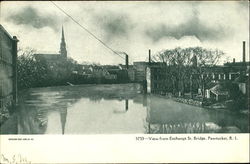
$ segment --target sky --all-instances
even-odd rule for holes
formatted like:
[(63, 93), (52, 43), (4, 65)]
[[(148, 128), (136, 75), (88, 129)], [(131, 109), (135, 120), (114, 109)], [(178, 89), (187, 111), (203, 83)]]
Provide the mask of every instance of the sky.
[[(178, 47), (182, 48), (200, 46), (210, 49), (218, 49), (224, 51), (226, 55), (221, 62), (228, 60), (230, 61), (234, 58), (238, 61), (242, 61), (242, 41), (246, 41), (247, 53), (247, 60), (249, 60), (249, 5), (247, 1), (204, 1), (206, 2), (186, 1), (160, 1), (156, 2), (140, 1), (135, 2), (129, 1), (118, 1), (120, 2), (104, 1), (99, 2), (93, 1), (62, 1), (64, 2), (54, 1), (57, 5), (95, 35), (101, 40), (115, 51), (126, 52), (129, 56), (130, 63), (137, 61), (144, 61), (148, 60), (148, 51), (150, 48), (153, 55), (166, 49), (172, 49)], [(38, 52), (47, 53), (58, 53), (60, 46), (62, 24), (64, 27), (65, 36), (68, 52), (68, 56), (81, 63), (83, 62), (105, 64), (116, 64), (125, 63), (124, 59), (115, 54), (104, 46), (80, 27), (49, 1), (40, 2), (14, 1), (8, 2), (1, 2), (0, 19), (2, 25), (12, 36), (16, 35), (19, 40), (18, 44), (21, 49), (30, 48), (34, 49)]]

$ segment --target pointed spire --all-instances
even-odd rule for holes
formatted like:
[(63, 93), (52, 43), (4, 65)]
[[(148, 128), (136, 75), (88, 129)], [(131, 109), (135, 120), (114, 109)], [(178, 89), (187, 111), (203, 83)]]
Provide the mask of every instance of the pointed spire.
[(62, 34), (60, 48), (60, 54), (65, 58), (67, 58), (67, 54), (66, 45), (64, 34), (64, 29), (62, 25)]
[(61, 40), (65, 42), (64, 33), (64, 29), (62, 24), (62, 36)]

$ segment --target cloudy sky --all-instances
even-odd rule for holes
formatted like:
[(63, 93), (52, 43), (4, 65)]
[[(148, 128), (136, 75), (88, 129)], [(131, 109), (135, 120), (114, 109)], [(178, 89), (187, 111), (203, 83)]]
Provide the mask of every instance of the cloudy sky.
[[(224, 51), (230, 59), (235, 58), (237, 62), (242, 60), (242, 41), (245, 40), (249, 46), (249, 5), (246, 1), (238, 2), (231, 1), (227, 2), (214, 2), (210, 1), (206, 2), (175, 2), (171, 1), (167, 2), (131, 2), (127, 1), (121, 2), (86, 2), (66, 2), (68, 1), (60, 2), (54, 2), (75, 19), (109, 46), (116, 51), (123, 51), (130, 55), (130, 62), (147, 60), (148, 54), (148, 49), (151, 49), (153, 54), (163, 50), (178, 47), (185, 47), (200, 46), (208, 48), (217, 48)], [(64, 26), (68, 55), (79, 62), (93, 62), (103, 64), (113, 64), (124, 63), (123, 59), (114, 54), (81, 28), (58, 9), (50, 1), (40, 2), (22, 2), (1, 2), (1, 23), (8, 32), (12, 35), (16, 35), (20, 41), (18, 45), (22, 48), (30, 47), (37, 50), (37, 52), (53, 52), (58, 53), (60, 44), (61, 32), (62, 25)], [(249, 51), (247, 45), (247, 57)]]

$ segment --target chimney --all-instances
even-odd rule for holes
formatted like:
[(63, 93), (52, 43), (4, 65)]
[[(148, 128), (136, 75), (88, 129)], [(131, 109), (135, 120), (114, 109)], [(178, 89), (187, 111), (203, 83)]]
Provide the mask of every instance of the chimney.
[(149, 63), (151, 63), (151, 49), (149, 49)]
[(245, 56), (245, 41), (243, 41), (243, 62), (245, 62), (246, 61)]
[(235, 63), (235, 58), (233, 58), (233, 63)]
[(125, 57), (126, 55), (126, 69), (128, 69), (128, 65), (129, 61), (128, 63), (129, 58), (128, 60), (128, 55), (126, 53)]

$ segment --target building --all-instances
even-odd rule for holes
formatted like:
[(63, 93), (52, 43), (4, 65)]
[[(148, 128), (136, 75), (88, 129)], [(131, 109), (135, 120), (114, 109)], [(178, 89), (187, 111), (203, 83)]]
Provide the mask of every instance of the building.
[[(104, 65), (106, 66), (90, 65), (78, 64), (73, 73), (74, 74), (79, 77), (83, 77), (82, 78), (83, 81), (87, 79), (94, 79), (99, 80), (101, 79), (105, 81), (106, 80), (117, 80), (117, 76), (116, 72), (120, 70), (118, 66), (112, 66)], [(111, 69), (110, 71), (109, 73), (109, 69)], [(94, 82), (93, 80), (92, 82)]]
[(216, 85), (208, 90), (207, 89), (208, 94), (207, 98), (209, 98), (216, 101), (224, 101), (228, 99), (229, 98), (229, 94), (228, 89), (223, 87), (222, 85), (218, 84)]
[(166, 93), (167, 80), (166, 76), (167, 77), (166, 67), (165, 67), (161, 65), (154, 65), (152, 66), (148, 66), (146, 69), (146, 81), (147, 93), (152, 93), (161, 94)]
[(135, 78), (133, 79), (137, 82), (143, 82), (146, 78), (146, 67), (148, 66), (148, 62), (135, 62), (133, 63), (135, 72), (134, 75)]
[(247, 75), (243, 76), (240, 76), (233, 81), (234, 83), (238, 85), (240, 92), (244, 95), (249, 95), (249, 76), (245, 76)]
[[(219, 65), (213, 66), (204, 66), (197, 69), (197, 60), (196, 56), (193, 57), (192, 62), (192, 66), (186, 66), (186, 68), (190, 67), (191, 74), (189, 80), (185, 82), (184, 92), (191, 92), (191, 97), (193, 94), (199, 94), (204, 96), (204, 94), (206, 98), (216, 97), (214, 99), (218, 101), (222, 99), (226, 99), (228, 96), (228, 92), (223, 92), (219, 89), (217, 89), (221, 87), (215, 87), (215, 85), (225, 82), (233, 82), (240, 77), (245, 77), (245, 80), (236, 81), (239, 87), (243, 94), (246, 94), (249, 87), (248, 87), (247, 83), (249, 83), (249, 74), (250, 62), (245, 62), (245, 42), (243, 42), (243, 57), (242, 62), (235, 62), (235, 58), (232, 63), (226, 63), (220, 67)], [(167, 92), (171, 92), (168, 87), (172, 85), (172, 88), (178, 88), (177, 85), (180, 85), (172, 82), (171, 77), (168, 76), (167, 69), (171, 67), (169, 66), (166, 68), (162, 63), (148, 63), (144, 62), (144, 63), (140, 65), (139, 70), (140, 74), (139, 78), (143, 79), (144, 74), (143, 70), (146, 65), (146, 73), (147, 93), (151, 93), (164, 94)], [(172, 92), (175, 93), (175, 91)]]
[(120, 69), (125, 70), (127, 70), (128, 78), (128, 79), (130, 82), (134, 82), (135, 80), (135, 69), (133, 65), (126, 65), (128, 66), (120, 64), (119, 65)]
[(17, 101), (17, 64), (16, 66), (17, 58), (17, 44), (18, 40), (15, 36), (11, 37), (11, 35), (6, 31), (2, 25), (0, 25), (0, 36), (1, 40), (0, 47), (0, 126), (4, 119), (9, 116), (9, 110), (16, 105)]
[(59, 62), (64, 61), (68, 58), (67, 57), (66, 42), (65, 41), (64, 30), (62, 26), (62, 34), (61, 38), (60, 49), (59, 54), (46, 54), (42, 53), (34, 54), (36, 60), (38, 60), (46, 62), (49, 66), (49, 67), (53, 67), (53, 64)]
[[(145, 85), (144, 82), (145, 83), (147, 76), (146, 78), (147, 71), (147, 67), (149, 67), (153, 69), (158, 69), (155, 67), (162, 66), (163, 63), (161, 62), (153, 62), (151, 59), (151, 51), (149, 48), (148, 61), (149, 62), (144, 61), (136, 62), (133, 63), (134, 68), (133, 66), (134, 76), (134, 81), (137, 82), (142, 83), (144, 85)], [(154, 67), (156, 68), (153, 68)]]
[(120, 65), (116, 66), (117, 65), (106, 65), (102, 66), (104, 70), (105, 70), (111, 75), (115, 76), (118, 83), (128, 82), (128, 73), (127, 69), (123, 69)]

